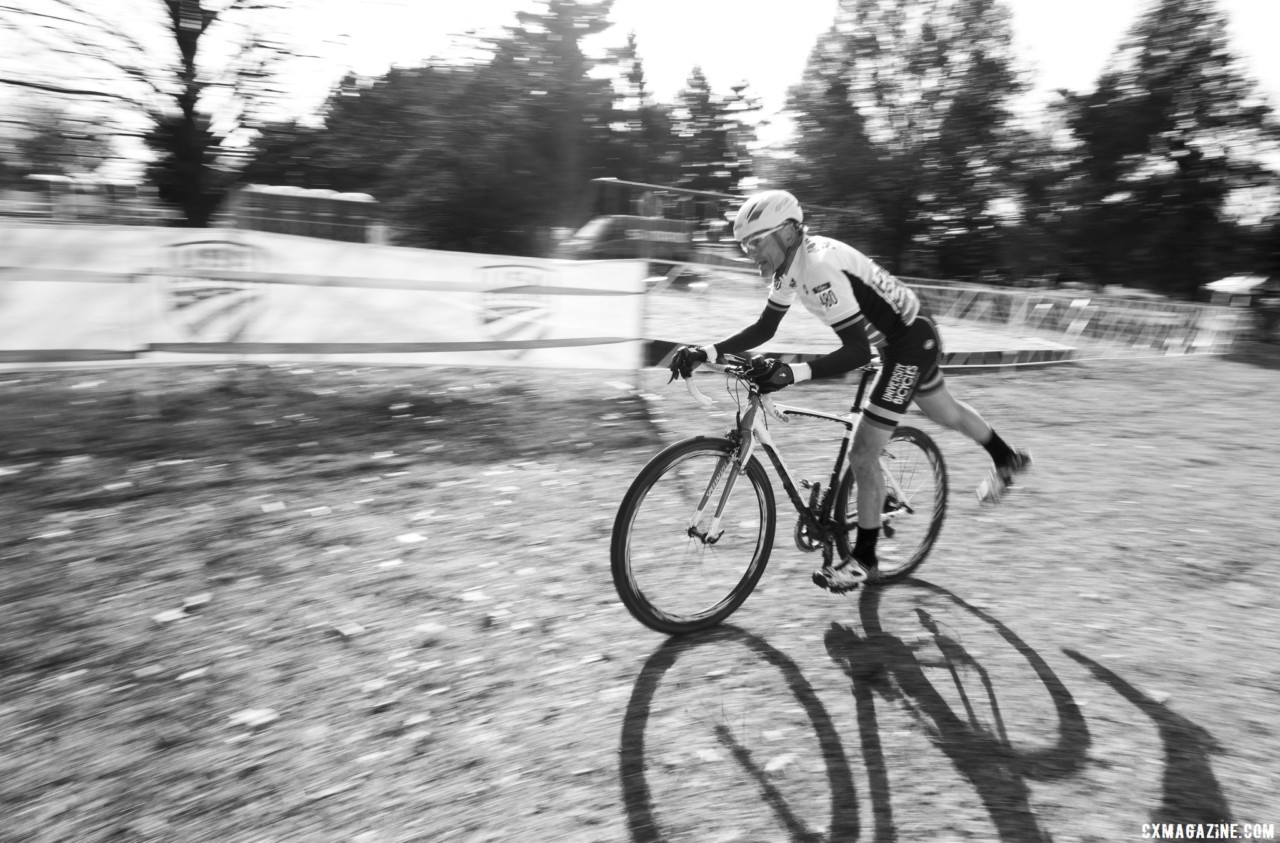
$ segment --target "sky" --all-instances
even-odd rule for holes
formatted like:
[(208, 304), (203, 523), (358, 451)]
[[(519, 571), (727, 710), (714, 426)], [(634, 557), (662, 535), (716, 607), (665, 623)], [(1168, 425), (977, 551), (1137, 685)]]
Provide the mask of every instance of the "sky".
[[(730, 86), (746, 81), (764, 106), (762, 116), (773, 122), (757, 134), (766, 145), (785, 139), (790, 124), (780, 117), (788, 88), (800, 81), (811, 48), (835, 18), (839, 0), (615, 0), (611, 16), (614, 26), (598, 40), (599, 47), (623, 44), (629, 32), (635, 32), (650, 91), (659, 101), (673, 103), (695, 65), (701, 67), (715, 92), (728, 93)], [(292, 95), (289, 110), (280, 119), (313, 116), (347, 69), (368, 76), (380, 75), (393, 65), (414, 66), (438, 57), (459, 56), (466, 31), (494, 34), (515, 23), (517, 11), (539, 8), (539, 0), (306, 0), (307, 14), (292, 17), (289, 41), (325, 59), (300, 64), (285, 82)], [(1022, 102), (1023, 111), (1031, 115), (1057, 89), (1088, 90), (1150, 0), (1003, 0), (1011, 11), (1016, 57), (1035, 85)], [(1280, 50), (1274, 47), (1280, 28), (1280, 0), (1216, 0), (1229, 17), (1233, 50), (1273, 106), (1280, 110)], [(30, 60), (24, 60), (10, 34), (0, 27), (0, 67), (17, 60), (18, 76), (29, 76)], [(124, 9), (149, 9), (157, 0), (115, 0)], [(20, 89), (0, 87), (0, 111), (19, 94)]]
[[(728, 93), (729, 86), (745, 80), (763, 101), (766, 117), (782, 110), (787, 88), (800, 80), (811, 47), (834, 20), (839, 0), (737, 0), (615, 0), (612, 15), (615, 25), (604, 37), (620, 44), (634, 30), (650, 88), (659, 101), (672, 102), (695, 64), (701, 67), (715, 92)], [(495, 31), (514, 22), (517, 10), (536, 8), (536, 0), (364, 0), (320, 0), (322, 5), (312, 24), (319, 29), (349, 34), (343, 46), (334, 48), (334, 60), (362, 74), (381, 74), (392, 64), (413, 65), (433, 55), (449, 54), (454, 35), (470, 30)], [(1016, 53), (1036, 84), (1024, 105), (1029, 111), (1059, 88), (1089, 89), (1114, 51), (1147, 5), (1147, 0), (1004, 0), (1011, 10)], [(1280, 0), (1217, 0), (1230, 17), (1232, 47), (1273, 105), (1280, 109), (1280, 51), (1275, 47), (1280, 28)], [(322, 99), (329, 88), (313, 78), (303, 99)]]

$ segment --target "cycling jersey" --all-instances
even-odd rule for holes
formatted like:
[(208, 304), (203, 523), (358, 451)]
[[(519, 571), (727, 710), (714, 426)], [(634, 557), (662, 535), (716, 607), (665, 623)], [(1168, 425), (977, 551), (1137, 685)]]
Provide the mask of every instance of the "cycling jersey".
[(871, 344), (881, 349), (906, 339), (908, 330), (922, 311), (921, 301), (915, 292), (869, 258), (851, 246), (828, 237), (809, 235), (798, 249), (787, 272), (775, 277), (768, 298), (768, 307), (785, 313), (798, 295), (807, 310), (836, 331), (859, 324)]
[(853, 247), (825, 236), (807, 236), (786, 272), (775, 276), (766, 307), (784, 314), (797, 296), (808, 310), (838, 333), (848, 328), (861, 329), (870, 344), (878, 347), (883, 364), (864, 411), (867, 423), (891, 430), (901, 421), (916, 394), (928, 394), (943, 386), (943, 375), (940, 368), (941, 342), (936, 327), (915, 291)]

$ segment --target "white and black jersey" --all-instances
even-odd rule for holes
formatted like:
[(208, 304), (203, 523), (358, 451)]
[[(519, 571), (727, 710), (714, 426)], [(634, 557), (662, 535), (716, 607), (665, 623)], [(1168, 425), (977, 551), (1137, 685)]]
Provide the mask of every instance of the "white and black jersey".
[(785, 274), (775, 277), (768, 298), (768, 308), (783, 312), (787, 311), (797, 296), (808, 310), (837, 332), (856, 325), (864, 331), (870, 344), (882, 349), (905, 336), (921, 311), (921, 301), (914, 291), (868, 257), (849, 245), (827, 237), (810, 235), (806, 237)]

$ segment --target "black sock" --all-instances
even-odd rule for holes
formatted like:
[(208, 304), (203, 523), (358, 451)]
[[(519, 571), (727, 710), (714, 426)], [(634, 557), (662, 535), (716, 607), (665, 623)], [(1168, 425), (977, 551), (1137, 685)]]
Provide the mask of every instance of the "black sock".
[(876, 544), (880, 531), (879, 527), (868, 529), (858, 525), (852, 554), (860, 559), (874, 559)]
[(1012, 461), (1014, 457), (1014, 452), (1006, 442), (992, 429), (991, 438), (983, 446), (988, 452), (997, 466), (1006, 464)]

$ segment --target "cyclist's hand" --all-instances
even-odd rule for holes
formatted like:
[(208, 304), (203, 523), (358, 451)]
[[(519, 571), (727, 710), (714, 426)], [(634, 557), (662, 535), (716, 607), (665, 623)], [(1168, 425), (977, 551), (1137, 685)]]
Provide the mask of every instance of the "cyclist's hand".
[(749, 376), (758, 386), (760, 392), (765, 395), (779, 390), (794, 383), (795, 379), (792, 369), (789, 365), (773, 358), (767, 358), (760, 356), (751, 357)]
[(691, 377), (695, 367), (708, 361), (708, 354), (702, 347), (694, 346), (680, 346), (675, 352), (669, 365), (671, 373), (668, 384), (678, 378), (687, 379)]

